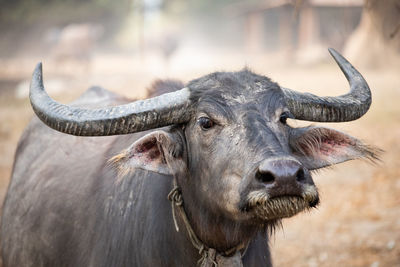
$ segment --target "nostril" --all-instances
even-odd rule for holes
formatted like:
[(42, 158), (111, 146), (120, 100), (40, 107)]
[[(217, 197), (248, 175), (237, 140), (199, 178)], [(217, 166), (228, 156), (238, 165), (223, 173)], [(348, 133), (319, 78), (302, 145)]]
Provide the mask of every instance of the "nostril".
[(298, 170), (296, 174), (296, 180), (299, 182), (304, 182), (305, 180), (305, 174), (303, 169), (302, 168)]
[(264, 183), (271, 183), (275, 181), (275, 177), (272, 173), (268, 172), (263, 172), (257, 171), (256, 174), (256, 179), (261, 182)]

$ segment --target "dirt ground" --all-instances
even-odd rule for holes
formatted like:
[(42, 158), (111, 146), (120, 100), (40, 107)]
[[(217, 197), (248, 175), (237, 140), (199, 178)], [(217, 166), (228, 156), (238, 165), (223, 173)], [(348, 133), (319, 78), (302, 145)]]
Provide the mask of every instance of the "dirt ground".
[[(272, 255), (276, 266), (369, 266), (373, 267), (400, 266), (400, 104), (400, 70), (386, 69), (384, 70), (361, 70), (369, 83), (373, 93), (373, 104), (366, 116), (354, 122), (328, 125), (337, 129), (345, 131), (363, 140), (384, 150), (380, 162), (374, 165), (364, 161), (355, 161), (341, 164), (333, 168), (315, 173), (314, 179), (321, 193), (321, 203), (318, 209), (283, 221), (283, 229), (278, 229), (271, 239)], [(318, 66), (282, 66), (274, 63), (274, 58), (256, 57), (250, 60), (234, 60), (229, 56), (220, 61), (210, 56), (210, 62), (200, 65), (185, 65), (178, 61), (170, 63), (168, 70), (150, 59), (146, 60), (131, 58), (125, 55), (103, 55), (95, 57), (90, 63), (67, 63), (60, 65), (47, 60), (43, 63), (45, 84), (52, 96), (61, 102), (66, 103), (79, 95), (89, 86), (96, 84), (131, 97), (145, 97), (145, 87), (150, 85), (154, 78), (169, 76), (189, 81), (209, 72), (222, 69), (237, 70), (246, 65), (252, 67), (256, 72), (267, 75), (284, 86), (321, 95), (337, 95), (346, 92), (348, 87), (345, 79), (332, 60)], [(27, 97), (30, 75), (38, 58), (0, 60), (0, 199), (3, 199), (8, 185), (15, 149), (19, 138), (25, 126), (33, 114)]]

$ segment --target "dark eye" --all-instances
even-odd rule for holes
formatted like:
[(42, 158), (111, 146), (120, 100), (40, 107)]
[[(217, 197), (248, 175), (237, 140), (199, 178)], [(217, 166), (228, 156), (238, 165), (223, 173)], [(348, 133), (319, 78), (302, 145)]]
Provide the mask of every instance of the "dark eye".
[(288, 112), (284, 112), (280, 115), (280, 119), (279, 119), (282, 124), (286, 124), (288, 118), (290, 118), (289, 114)]
[(207, 117), (200, 117), (198, 120), (198, 122), (200, 126), (203, 130), (207, 130), (214, 126), (214, 122), (210, 119)]

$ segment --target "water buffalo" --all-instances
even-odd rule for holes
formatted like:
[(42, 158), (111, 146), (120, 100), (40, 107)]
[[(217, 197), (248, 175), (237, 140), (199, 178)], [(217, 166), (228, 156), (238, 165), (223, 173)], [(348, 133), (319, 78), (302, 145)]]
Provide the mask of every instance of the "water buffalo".
[(357, 158), (376, 159), (376, 151), (355, 138), (332, 129), (317, 126), (294, 128), (287, 124), (287, 118), (324, 122), (342, 122), (358, 119), (369, 109), (371, 98), (369, 87), (359, 72), (332, 48), (330, 52), (346, 76), (351, 88), (349, 93), (336, 97), (321, 97), (281, 87), (267, 77), (258, 75), (247, 69), (237, 72), (216, 72), (189, 82), (185, 87), (176, 82), (158, 83), (152, 94), (162, 91), (166, 93), (144, 100), (132, 102), (100, 88), (92, 88), (71, 105), (62, 105), (51, 99), (44, 90), (41, 64), (37, 66), (32, 77), (30, 97), (32, 106), (39, 119), (34, 118), (24, 133), (18, 145), (11, 182), (4, 205), (1, 232), (3, 266), (197, 266), (271, 266), (268, 239), (268, 234), (280, 220), (317, 206), (319, 202), (318, 192), (311, 177), (310, 171)]

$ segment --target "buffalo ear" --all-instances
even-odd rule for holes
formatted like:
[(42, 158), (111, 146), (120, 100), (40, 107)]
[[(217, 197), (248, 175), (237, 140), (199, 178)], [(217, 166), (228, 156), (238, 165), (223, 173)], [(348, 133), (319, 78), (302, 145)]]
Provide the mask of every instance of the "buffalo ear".
[(149, 133), (136, 141), (131, 146), (109, 160), (109, 162), (117, 169), (119, 176), (123, 176), (137, 169), (142, 169), (168, 175), (174, 175), (176, 172), (178, 167), (182, 167), (184, 163), (183, 156), (183, 143), (181, 137), (178, 133), (172, 133), (160, 130)]
[(295, 156), (302, 162), (304, 166), (310, 170), (322, 168), (350, 160), (361, 158), (364, 158), (373, 161), (379, 160), (378, 156), (381, 150), (373, 147), (367, 146), (359, 140), (347, 134), (332, 129), (321, 127), (308, 127), (304, 128), (294, 128), (290, 136), (290, 146)]

